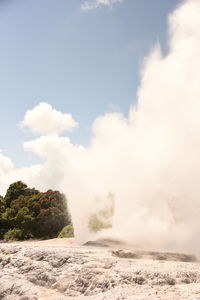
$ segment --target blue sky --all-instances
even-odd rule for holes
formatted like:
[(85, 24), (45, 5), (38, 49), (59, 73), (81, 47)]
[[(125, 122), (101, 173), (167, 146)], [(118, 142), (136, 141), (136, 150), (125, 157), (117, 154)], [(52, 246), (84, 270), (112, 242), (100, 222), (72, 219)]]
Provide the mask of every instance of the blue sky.
[(160, 41), (163, 51), (167, 52), (166, 37), (166, 27), (167, 15), (182, 1), (176, 0), (153, 0), (149, 1), (143, 0), (125, 0), (121, 3), (116, 3), (110, 8), (105, 6), (94, 10), (84, 11), (79, 9), (85, 0), (0, 0), (0, 102), (1, 106), (0, 113), (0, 147), (5, 155), (11, 157), (16, 166), (26, 165), (37, 161), (33, 154), (25, 153), (22, 148), (22, 142), (32, 138), (32, 134), (18, 126), (26, 111), (34, 107), (40, 102), (47, 102), (60, 111), (72, 114), (74, 119), (79, 122), (79, 126), (70, 135), (72, 142), (77, 143), (87, 144), (90, 136), (91, 124), (96, 117), (109, 111), (118, 110), (127, 115), (130, 105), (136, 101), (136, 95), (139, 78), (139, 72), (143, 59), (156, 42)]

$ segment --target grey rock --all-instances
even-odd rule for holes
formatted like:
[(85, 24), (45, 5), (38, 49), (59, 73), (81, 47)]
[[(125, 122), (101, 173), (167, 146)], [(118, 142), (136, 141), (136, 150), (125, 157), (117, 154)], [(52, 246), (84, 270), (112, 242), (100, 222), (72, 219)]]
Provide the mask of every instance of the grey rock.
[[(0, 300), (38, 300), (36, 299), (58, 300), (83, 299), (101, 300), (132, 299), (140, 299), (139, 295), (143, 295), (143, 299), (165, 299), (166, 290), (170, 288), (170, 299), (187, 299), (187, 289), (179, 295), (177, 291), (180, 287), (189, 285), (200, 289), (200, 270), (198, 262), (182, 262), (177, 258), (185, 259), (184, 255), (176, 256), (177, 261), (168, 261), (165, 259), (154, 260), (154, 256), (169, 258), (169, 254), (154, 252), (141, 252), (125, 249), (114, 249), (112, 250), (102, 247), (58, 245), (54, 244), (50, 245), (41, 244), (37, 243), (33, 244), (13, 243), (6, 244), (0, 243)], [(138, 298), (133, 298), (133, 295), (138, 295)], [(130, 291), (130, 298), (127, 292)]]

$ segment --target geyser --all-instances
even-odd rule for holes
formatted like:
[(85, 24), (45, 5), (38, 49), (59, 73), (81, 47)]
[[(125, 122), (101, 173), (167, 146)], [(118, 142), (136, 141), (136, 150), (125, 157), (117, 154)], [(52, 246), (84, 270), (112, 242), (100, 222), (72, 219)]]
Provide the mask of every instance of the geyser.
[[(200, 247), (198, 239), (200, 232), (200, 88), (199, 80), (200, 76), (200, 1), (194, 0), (187, 0), (169, 16), (169, 27), (168, 54), (164, 57), (158, 44), (146, 59), (141, 74), (141, 83), (138, 89), (138, 97), (137, 106), (131, 107), (128, 118), (119, 113), (110, 113), (100, 117), (95, 120), (92, 128), (93, 134), (89, 147), (77, 146), (70, 143), (69, 139), (58, 135), (62, 131), (69, 129), (66, 124), (76, 125), (75, 121), (68, 116), (69, 123), (65, 122), (65, 115), (57, 112), (48, 106), (48, 119), (51, 125), (44, 129), (38, 123), (41, 119), (37, 120), (36, 108), (29, 112), (22, 123), (29, 126), (33, 132), (40, 132), (45, 135), (24, 144), (24, 148), (46, 158), (44, 165), (31, 166), (27, 168), (16, 169), (8, 159), (1, 154), (0, 183), (6, 187), (11, 182), (19, 178), (40, 189), (54, 188), (65, 192), (69, 200), (77, 240), (83, 242), (91, 239), (88, 223), (89, 217), (99, 211), (105, 204), (110, 193), (114, 194), (114, 214), (112, 218), (112, 228), (107, 231), (110, 236), (121, 237), (136, 245), (149, 248), (188, 251), (198, 252)], [(43, 104), (37, 107), (37, 112), (42, 108), (44, 115), (47, 104)], [(102, 230), (102, 235), (107, 234)]]

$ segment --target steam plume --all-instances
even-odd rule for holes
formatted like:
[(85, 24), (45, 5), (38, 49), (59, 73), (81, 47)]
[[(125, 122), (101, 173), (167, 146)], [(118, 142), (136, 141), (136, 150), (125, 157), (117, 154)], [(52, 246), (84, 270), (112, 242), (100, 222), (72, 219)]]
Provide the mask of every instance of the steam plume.
[[(115, 208), (112, 223), (113, 227), (109, 230), (109, 234), (126, 239), (134, 244), (151, 248), (185, 250), (198, 252), (200, 247), (198, 239), (200, 232), (200, 88), (199, 80), (200, 75), (200, 1), (194, 0), (187, 0), (169, 16), (169, 28), (168, 55), (163, 56), (158, 44), (145, 60), (141, 75), (141, 82), (138, 92), (138, 99), (137, 106), (131, 106), (128, 118), (119, 113), (112, 113), (101, 116), (95, 120), (92, 128), (93, 136), (89, 147), (71, 145), (69, 138), (58, 136), (59, 131), (50, 136), (46, 130), (41, 132), (47, 134), (24, 144), (25, 150), (32, 151), (46, 158), (44, 165), (33, 166), (29, 168), (15, 169), (9, 160), (1, 154), (0, 159), (4, 163), (0, 166), (1, 182), (4, 186), (15, 179), (21, 178), (28, 183), (42, 189), (55, 188), (65, 192), (69, 200), (77, 240), (82, 241), (89, 239), (88, 219), (97, 209), (96, 201), (97, 197), (105, 201), (110, 193), (114, 194)], [(26, 124), (30, 127), (31, 122), (26, 119)]]

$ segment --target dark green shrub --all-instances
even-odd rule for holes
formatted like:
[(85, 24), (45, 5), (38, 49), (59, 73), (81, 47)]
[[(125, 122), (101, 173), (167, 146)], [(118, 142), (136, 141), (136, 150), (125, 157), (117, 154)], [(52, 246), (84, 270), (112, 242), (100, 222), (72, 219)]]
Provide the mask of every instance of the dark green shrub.
[(94, 214), (95, 215), (91, 215), (89, 219), (88, 225), (89, 229), (93, 232), (97, 232), (103, 229), (107, 229), (112, 227), (112, 223), (108, 222), (110, 221), (100, 219), (99, 216)]
[(89, 218), (88, 222), (88, 226), (89, 230), (93, 232), (97, 232), (103, 229), (107, 229), (112, 227), (112, 219), (114, 212), (114, 196), (112, 193), (108, 194), (106, 201), (107, 200), (103, 207), (95, 214), (92, 214)]
[(74, 232), (72, 224), (68, 224), (70, 225), (65, 226), (60, 232), (58, 235), (58, 238), (69, 238), (74, 237)]
[(11, 230), (10, 230), (4, 234), (4, 240), (8, 241), (10, 240), (14, 241), (17, 240), (21, 240), (28, 239), (33, 237), (31, 233), (25, 233), (23, 230), (15, 228)]

